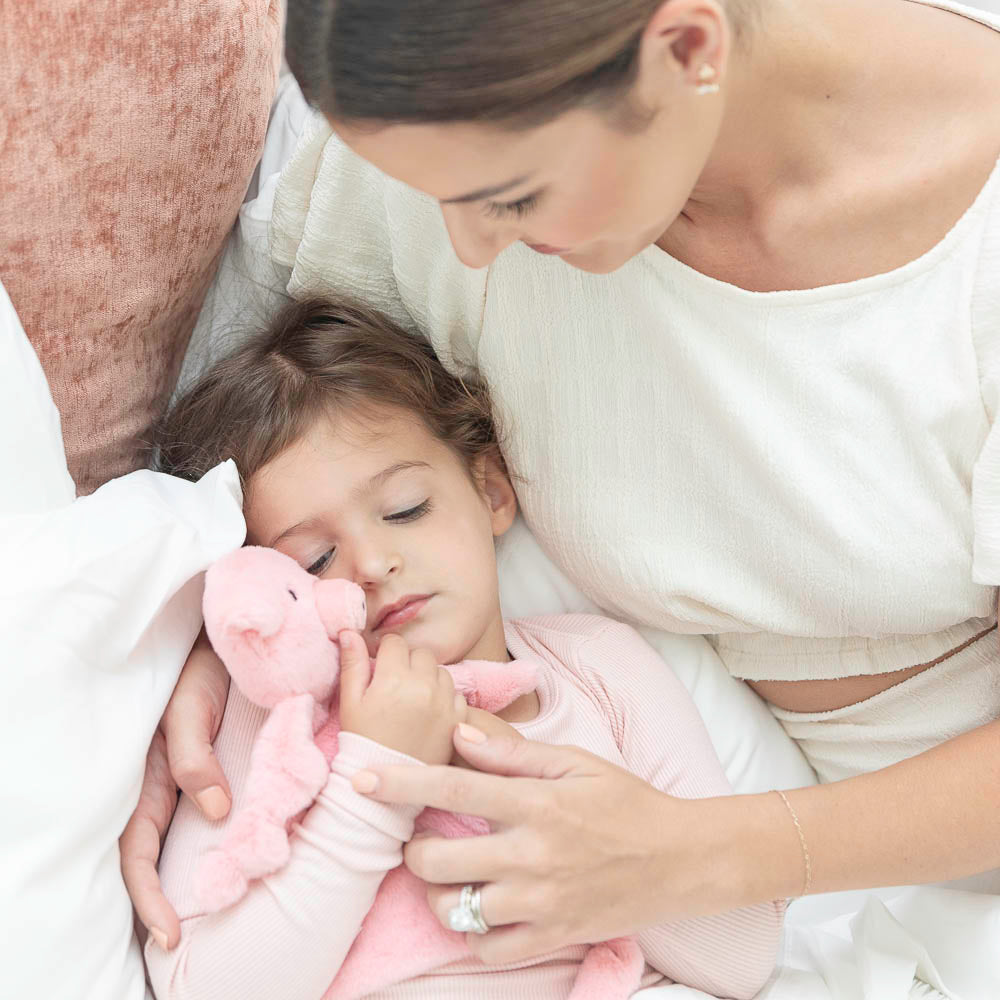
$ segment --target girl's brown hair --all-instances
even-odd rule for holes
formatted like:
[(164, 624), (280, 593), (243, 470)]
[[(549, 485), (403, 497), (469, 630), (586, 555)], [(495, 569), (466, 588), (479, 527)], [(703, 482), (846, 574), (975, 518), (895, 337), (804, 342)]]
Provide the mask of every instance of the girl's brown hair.
[[(361, 124), (485, 121), (516, 127), (537, 125), (579, 106), (617, 107), (635, 79), (641, 36), (652, 15), (665, 0), (287, 0), (286, 57), (307, 98), (331, 118)], [(761, 0), (725, 0), (727, 14), (737, 39), (743, 35)], [(635, 119), (626, 102), (624, 121)]]
[(314, 299), (290, 304), (268, 328), (227, 357), (215, 362), (172, 408), (158, 427), (155, 444), (156, 468), (193, 481), (225, 459), (235, 459), (245, 490), (257, 471), (303, 435), (318, 418), (346, 412), (372, 416), (384, 406), (414, 413), (434, 436), (446, 444), (470, 466), (483, 455), (500, 458), (498, 436), (486, 385), (479, 377), (459, 378), (446, 371), (426, 341), (405, 331), (376, 311), (355, 302)]

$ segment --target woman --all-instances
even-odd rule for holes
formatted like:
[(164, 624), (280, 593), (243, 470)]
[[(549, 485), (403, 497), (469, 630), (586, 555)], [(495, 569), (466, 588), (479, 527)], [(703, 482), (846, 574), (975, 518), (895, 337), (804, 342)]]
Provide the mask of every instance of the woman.
[[(437, 805), (491, 818), (499, 832), (474, 844), (418, 839), (405, 856), (444, 921), (465, 884), (481, 884), (481, 915), (492, 929), (473, 944), (483, 959), (507, 962), (568, 943), (612, 937), (663, 920), (809, 892), (956, 878), (1000, 866), (1000, 700), (995, 622), (1000, 562), (995, 411), (1000, 383), (1000, 20), (984, 25), (958, 5), (917, 0), (590, 0), (373, 2), (316, 0), (289, 7), (289, 59), (308, 96), (322, 109), (339, 139), (317, 134), (289, 168), (276, 202), (274, 248), (295, 293), (343, 283), (422, 326), (448, 365), (479, 364), (512, 423), (511, 454), (529, 523), (574, 580), (611, 612), (674, 630), (710, 634), (729, 671), (753, 684), (828, 783), (790, 793), (684, 802), (666, 797), (580, 751), (496, 738), (455, 741), (481, 772), (383, 767), (360, 781), (379, 800)], [(154, 745), (145, 795), (123, 843), (126, 873), (142, 920), (172, 947), (178, 930), (152, 870), (175, 779), (212, 815), (228, 809), (225, 779), (206, 751), (224, 702), (225, 678), (185, 676), (164, 719), (171, 769)], [(437, 206), (459, 259), (483, 272), (462, 271), (445, 253)]]

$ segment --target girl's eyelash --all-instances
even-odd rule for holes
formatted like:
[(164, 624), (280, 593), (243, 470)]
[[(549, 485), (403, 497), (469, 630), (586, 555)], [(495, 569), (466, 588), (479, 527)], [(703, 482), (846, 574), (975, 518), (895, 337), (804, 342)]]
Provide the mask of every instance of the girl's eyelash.
[[(405, 523), (416, 520), (429, 512), (432, 508), (430, 497), (416, 506), (386, 516), (384, 520), (395, 523)], [(329, 566), (336, 554), (336, 549), (334, 548), (325, 552), (307, 567), (307, 572), (312, 575), (321, 575)]]
[(336, 550), (332, 549), (326, 551), (309, 566), (307, 568), (307, 572), (312, 575), (320, 575), (328, 566), (335, 554)]
[(419, 504), (406, 510), (387, 515), (384, 520), (397, 523), (404, 523), (415, 520), (429, 512), (431, 508), (431, 502), (429, 498)]
[(484, 210), (487, 215), (494, 218), (503, 218), (511, 216), (521, 218), (527, 215), (537, 206), (539, 195), (535, 193), (513, 202), (486, 202)]

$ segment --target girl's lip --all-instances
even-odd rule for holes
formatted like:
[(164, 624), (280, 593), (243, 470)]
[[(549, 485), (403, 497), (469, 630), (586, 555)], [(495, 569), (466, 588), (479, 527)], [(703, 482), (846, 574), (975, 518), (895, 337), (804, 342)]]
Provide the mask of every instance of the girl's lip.
[(400, 626), (407, 623), (417, 616), (424, 608), (432, 595), (410, 595), (381, 610), (372, 629), (373, 632)]
[(526, 243), (527, 246), (534, 251), (541, 254), (550, 255), (564, 254), (568, 252), (568, 248), (553, 247), (549, 245)]

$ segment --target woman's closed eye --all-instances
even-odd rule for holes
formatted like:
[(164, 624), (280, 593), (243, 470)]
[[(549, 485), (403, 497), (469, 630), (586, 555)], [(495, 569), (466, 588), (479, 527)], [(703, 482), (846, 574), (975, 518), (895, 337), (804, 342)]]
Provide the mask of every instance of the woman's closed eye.
[(539, 199), (537, 192), (513, 202), (486, 202), (484, 208), (485, 214), (493, 218), (506, 218), (511, 217), (522, 218), (531, 213), (537, 206)]
[(429, 497), (416, 506), (385, 516), (384, 520), (396, 523), (404, 523), (418, 519), (428, 513), (431, 509), (431, 502)]

